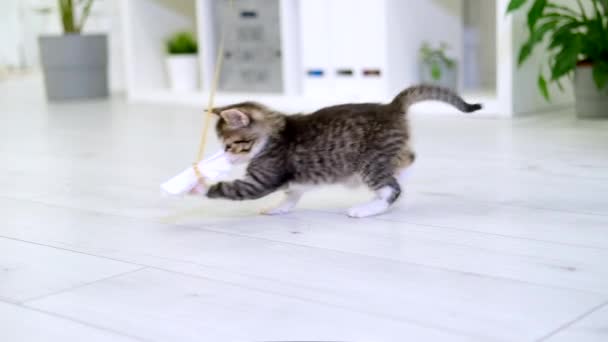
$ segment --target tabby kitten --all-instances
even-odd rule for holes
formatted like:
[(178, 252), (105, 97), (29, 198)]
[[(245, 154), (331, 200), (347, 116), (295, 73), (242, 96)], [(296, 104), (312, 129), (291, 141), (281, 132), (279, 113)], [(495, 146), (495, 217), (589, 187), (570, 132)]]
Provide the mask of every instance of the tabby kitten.
[(214, 109), (214, 113), (220, 116), (216, 130), (232, 163), (248, 163), (246, 175), (243, 179), (215, 184), (206, 191), (206, 197), (236, 200), (251, 200), (260, 198), (279, 190), (285, 190), (285, 200), (275, 208), (263, 212), (270, 215), (284, 214), (293, 209), (306, 189), (311, 186), (336, 183), (362, 182), (377, 194), (370, 202), (348, 209), (349, 217), (361, 218), (383, 213), (400, 197), (402, 190), (399, 180), (400, 176), (414, 161), (415, 155), (409, 143), (409, 127), (406, 115), (409, 107), (415, 103), (426, 100), (437, 100), (451, 104), (463, 112), (469, 113), (481, 109), (481, 105), (467, 103), (459, 96), (450, 90), (433, 86), (422, 85), (409, 88), (398, 94), (392, 102), (387, 104), (346, 104), (324, 108), (307, 115), (286, 115), (254, 102), (245, 102)]

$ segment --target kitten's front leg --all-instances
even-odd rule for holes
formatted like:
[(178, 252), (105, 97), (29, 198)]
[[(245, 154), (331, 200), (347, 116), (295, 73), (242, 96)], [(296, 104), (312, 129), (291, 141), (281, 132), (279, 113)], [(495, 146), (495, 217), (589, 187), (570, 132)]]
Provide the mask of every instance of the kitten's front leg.
[(261, 198), (279, 189), (283, 184), (281, 173), (278, 172), (273, 168), (271, 163), (267, 164), (258, 163), (249, 165), (246, 176), (243, 180), (237, 180), (230, 182), (220, 182), (210, 187), (206, 194), (207, 198), (220, 198), (234, 200), (253, 200)]
[(247, 179), (243, 180), (237, 180), (230, 182), (220, 182), (210, 187), (206, 194), (207, 198), (216, 199), (243, 200), (253, 200), (261, 198), (277, 190), (277, 187), (266, 184), (256, 181), (253, 179)]

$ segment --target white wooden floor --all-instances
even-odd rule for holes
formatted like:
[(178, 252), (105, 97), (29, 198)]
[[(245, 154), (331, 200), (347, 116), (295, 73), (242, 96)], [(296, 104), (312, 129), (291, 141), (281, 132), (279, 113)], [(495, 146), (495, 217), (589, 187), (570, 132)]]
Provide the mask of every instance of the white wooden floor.
[(342, 213), (351, 204), (365, 200), (370, 194), (333, 188), (308, 195), (296, 213), (282, 217), (259, 217), (256, 212), (278, 198), (249, 203), (212, 202), (207, 200), (162, 198), (157, 185), (190, 164), (195, 153), (201, 121), (200, 110), (125, 104), (122, 100), (46, 105), (37, 79), (0, 83), (0, 341), (261, 341), (284, 340), (383, 341), (608, 341), (608, 121), (576, 121), (570, 111), (510, 121), (461, 117), (413, 116), (418, 159), (403, 201), (388, 215), (359, 221), (346, 218)]

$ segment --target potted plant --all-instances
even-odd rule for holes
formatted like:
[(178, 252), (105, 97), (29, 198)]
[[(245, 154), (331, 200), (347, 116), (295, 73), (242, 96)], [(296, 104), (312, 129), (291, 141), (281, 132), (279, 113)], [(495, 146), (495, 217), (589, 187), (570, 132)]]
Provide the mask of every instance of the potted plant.
[(584, 2), (578, 0), (575, 8), (562, 5), (556, 1), (546, 0), (511, 0), (506, 13), (511, 13), (521, 8), (525, 3), (531, 3), (527, 16), (527, 23), (529, 35), (528, 40), (520, 47), (518, 62), (519, 66), (531, 56), (535, 46), (544, 45), (546, 36), (548, 36), (548, 52), (545, 59), (551, 73), (546, 76), (541, 67), (538, 79), (538, 85), (541, 93), (548, 101), (550, 97), (547, 84), (554, 83), (562, 89), (561, 80), (568, 78), (573, 79), (577, 115), (582, 118), (608, 117), (608, 0), (588, 0)]
[(429, 84), (433, 84), (455, 89), (457, 88), (457, 72), (456, 63), (454, 59), (447, 56), (446, 52), (449, 48), (448, 44), (443, 42), (436, 48), (431, 47), (429, 43), (425, 42), (421, 47), (419, 52), (421, 65), (420, 68), (420, 74), (421, 82)]
[(94, 0), (58, 0), (58, 6), (64, 35), (45, 35), (39, 37), (40, 57), (43, 70), (47, 97), (50, 101), (83, 98), (104, 97), (108, 95), (107, 67), (108, 59), (107, 36), (103, 34), (82, 34), (82, 30), (91, 11)]
[(197, 89), (198, 85), (198, 59), (197, 57), (198, 47), (196, 39), (192, 33), (184, 31), (176, 33), (169, 38), (166, 43), (166, 48), (167, 52), (166, 63), (169, 81), (171, 89), (175, 91), (191, 91)]

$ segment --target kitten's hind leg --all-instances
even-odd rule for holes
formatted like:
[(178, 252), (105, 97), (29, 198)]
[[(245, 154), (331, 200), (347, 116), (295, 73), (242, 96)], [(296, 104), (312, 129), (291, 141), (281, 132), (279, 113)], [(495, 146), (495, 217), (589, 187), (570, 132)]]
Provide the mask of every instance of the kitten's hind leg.
[(260, 214), (273, 216), (274, 215), (283, 215), (288, 213), (293, 210), (293, 209), (297, 204), (300, 200), (303, 194), (303, 191), (294, 189), (289, 189), (285, 191), (285, 198), (275, 207), (267, 209), (262, 210)]
[(384, 186), (376, 187), (376, 198), (370, 202), (355, 206), (348, 210), (348, 216), (354, 218), (363, 218), (381, 214), (387, 211), (393, 203), (397, 201), (401, 193), (401, 188), (395, 177), (390, 177)]

